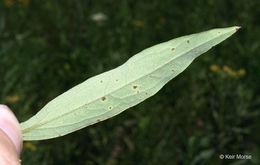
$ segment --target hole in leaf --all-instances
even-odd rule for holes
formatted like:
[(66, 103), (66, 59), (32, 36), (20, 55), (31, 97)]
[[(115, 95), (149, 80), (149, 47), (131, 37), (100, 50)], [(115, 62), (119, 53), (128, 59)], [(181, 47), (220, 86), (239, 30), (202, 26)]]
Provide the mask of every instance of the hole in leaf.
[(102, 101), (105, 101), (106, 99), (105, 95), (104, 97), (101, 98)]

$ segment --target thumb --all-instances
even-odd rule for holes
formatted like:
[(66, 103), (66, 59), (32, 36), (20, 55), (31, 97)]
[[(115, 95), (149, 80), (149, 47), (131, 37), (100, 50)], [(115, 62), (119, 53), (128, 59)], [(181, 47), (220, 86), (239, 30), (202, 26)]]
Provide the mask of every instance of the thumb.
[(22, 150), (22, 137), (20, 127), (18, 121), (12, 112), (7, 106), (3, 105), (0, 104), (0, 164), (3, 164), (8, 162), (9, 164), (13, 164), (13, 162), (17, 162), (14, 164), (18, 164), (21, 150)]

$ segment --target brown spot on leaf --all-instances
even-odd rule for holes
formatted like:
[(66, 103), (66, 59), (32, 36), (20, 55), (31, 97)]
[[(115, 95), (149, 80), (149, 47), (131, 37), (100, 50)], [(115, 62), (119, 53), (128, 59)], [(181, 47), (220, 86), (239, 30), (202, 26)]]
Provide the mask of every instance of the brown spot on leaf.
[(171, 48), (172, 51), (176, 50), (174, 49), (176, 48)]
[(189, 39), (188, 41), (187, 39), (187, 43), (190, 43)]
[(117, 82), (118, 82), (118, 79), (114, 80)]
[(97, 122), (100, 122), (102, 120), (98, 119), (97, 118)]
[(103, 83), (103, 80), (100, 80), (100, 83)]
[(133, 89), (137, 89), (137, 86), (133, 86)]
[(220, 34), (220, 32), (217, 33)]
[(104, 97), (101, 98), (102, 101), (105, 101), (106, 99), (105, 95)]
[(173, 68), (171, 71), (174, 72)]
[(112, 106), (109, 106), (110, 111), (112, 108)]
[(145, 91), (145, 95), (148, 95), (147, 91), (146, 93)]

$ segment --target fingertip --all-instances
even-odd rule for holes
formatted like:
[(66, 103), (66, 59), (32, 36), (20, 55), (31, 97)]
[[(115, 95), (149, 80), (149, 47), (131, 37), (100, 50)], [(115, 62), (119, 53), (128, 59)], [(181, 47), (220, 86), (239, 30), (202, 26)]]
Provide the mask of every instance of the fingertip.
[(18, 154), (19, 155), (20, 155), (22, 148), (22, 135), (19, 123), (13, 112), (5, 105), (1, 105), (0, 103), (0, 129), (10, 138), (14, 145)]

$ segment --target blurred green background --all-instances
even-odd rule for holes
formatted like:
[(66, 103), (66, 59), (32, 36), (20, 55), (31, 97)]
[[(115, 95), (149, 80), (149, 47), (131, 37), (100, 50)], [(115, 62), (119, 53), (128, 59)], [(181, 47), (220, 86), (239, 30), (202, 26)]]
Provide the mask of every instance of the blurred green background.
[[(118, 164), (127, 165), (136, 165), (209, 164), (231, 164), (235, 165), (252, 164), (260, 164), (260, 84), (260, 60), (259, 47), (260, 29), (259, 24), (260, 0), (142, 0), (138, 1), (124, 0), (1, 0), (0, 5), (0, 102), (7, 105), (13, 110), (20, 122), (26, 120), (43, 107), (46, 103), (65, 91), (90, 77), (119, 66), (136, 53), (152, 45), (183, 35), (199, 32), (217, 27), (226, 27), (240, 24), (243, 28), (230, 38), (194, 61), (188, 69), (165, 86), (157, 95), (113, 118), (60, 138), (43, 141), (25, 142), (21, 158), (23, 164), (56, 165), (114, 165)], [(219, 160), (219, 154), (238, 154), (252, 154), (252, 160)]]

